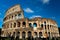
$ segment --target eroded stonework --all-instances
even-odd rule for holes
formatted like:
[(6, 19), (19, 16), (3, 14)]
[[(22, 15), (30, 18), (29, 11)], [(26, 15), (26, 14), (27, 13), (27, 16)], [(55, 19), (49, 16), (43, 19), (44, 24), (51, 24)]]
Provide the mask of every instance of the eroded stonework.
[(3, 21), (4, 21), (2, 29), (2, 35), (0, 36), (6, 37), (10, 35), (10, 36), (14, 35), (15, 37), (18, 36), (22, 39), (23, 38), (34, 37), (32, 38), (39, 37), (45, 38), (50, 37), (59, 37), (58, 27), (55, 21), (50, 19), (44, 18), (36, 17), (32, 19), (25, 18), (23, 12), (23, 11), (19, 4), (17, 5), (15, 5), (7, 10), (6, 13), (6, 14)]

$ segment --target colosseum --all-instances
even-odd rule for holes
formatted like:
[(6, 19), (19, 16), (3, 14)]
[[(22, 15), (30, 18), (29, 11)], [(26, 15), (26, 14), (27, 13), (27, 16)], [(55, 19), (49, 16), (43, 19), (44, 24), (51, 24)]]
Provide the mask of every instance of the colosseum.
[(49, 37), (53, 38), (51, 37), (59, 37), (58, 26), (56, 22), (56, 21), (46, 18), (37, 17), (30, 19), (24, 17), (24, 12), (20, 5), (18, 4), (13, 6), (7, 10), (3, 20), (2, 31), (2, 36), (5, 37), (9, 36), (10, 34), (10, 36), (14, 35), (14, 37), (19, 36), (20, 39), (24, 39), (30, 37), (36, 38), (37, 37), (45, 38)]

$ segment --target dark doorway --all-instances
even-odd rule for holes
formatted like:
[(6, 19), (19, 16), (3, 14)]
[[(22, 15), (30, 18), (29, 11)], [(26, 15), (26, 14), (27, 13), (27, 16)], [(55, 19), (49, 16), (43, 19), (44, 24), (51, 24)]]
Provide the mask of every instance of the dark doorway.
[(28, 33), (28, 40), (32, 40), (32, 35), (30, 31)]
[(42, 35), (42, 32), (39, 32), (39, 40), (42, 40), (42, 37), (41, 39)]
[(23, 27), (26, 27), (26, 22), (23, 22)]
[(32, 27), (32, 25), (33, 24), (29, 23), (29, 27)]
[(25, 21), (24, 23), (23, 21), (23, 25), (26, 25)]
[(25, 40), (25, 36), (27, 36), (25, 34), (27, 33), (23, 32), (22, 33), (22, 40)]
[(17, 33), (16, 40), (19, 40), (20, 34), (19, 30)]
[(20, 26), (20, 22), (16, 22), (19, 24), (17, 24), (19, 28)]
[(34, 40), (38, 40), (38, 37), (37, 32), (34, 32), (35, 36), (34, 34)]

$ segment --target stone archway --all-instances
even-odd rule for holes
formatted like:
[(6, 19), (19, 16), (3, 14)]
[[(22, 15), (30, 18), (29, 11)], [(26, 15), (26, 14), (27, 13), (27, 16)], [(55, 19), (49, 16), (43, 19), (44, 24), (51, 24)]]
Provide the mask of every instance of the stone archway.
[(29, 27), (32, 27), (32, 23), (29, 23)]
[(20, 36), (20, 32), (18, 30), (17, 35), (19, 38)]
[(26, 22), (21, 23), (23, 24), (23, 27), (26, 27)]
[(23, 30), (22, 35), (22, 40), (26, 40), (25, 39), (26, 34)]
[(20, 27), (20, 24), (22, 23), (18, 22), (17, 23), (17, 27)]
[(34, 40), (38, 40), (38, 36), (37, 32), (34, 32)]
[(42, 32), (39, 32), (39, 36), (41, 39), (42, 35)]
[(28, 40), (32, 40), (32, 35), (31, 31), (28, 31)]
[(42, 40), (42, 32), (39, 32), (39, 40)]
[(14, 31), (12, 36), (15, 38), (16, 36), (16, 31), (15, 33)]
[(37, 23), (33, 23), (33, 27), (37, 27)]
[(19, 40), (20, 38), (20, 33), (21, 32), (17, 31), (16, 36), (16, 40)]

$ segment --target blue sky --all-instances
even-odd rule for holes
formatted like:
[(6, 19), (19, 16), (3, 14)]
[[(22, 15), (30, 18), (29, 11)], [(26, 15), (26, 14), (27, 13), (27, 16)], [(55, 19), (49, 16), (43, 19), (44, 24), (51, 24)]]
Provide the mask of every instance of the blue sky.
[(5, 13), (6, 10), (12, 6), (16, 4), (20, 4), (22, 8), (24, 11), (24, 16), (28, 18), (39, 17), (46, 18), (50, 18), (56, 21), (58, 25), (59, 28), (60, 26), (60, 0), (0, 0), (0, 28), (2, 28), (3, 20)]

